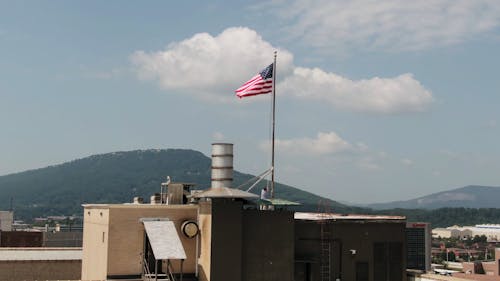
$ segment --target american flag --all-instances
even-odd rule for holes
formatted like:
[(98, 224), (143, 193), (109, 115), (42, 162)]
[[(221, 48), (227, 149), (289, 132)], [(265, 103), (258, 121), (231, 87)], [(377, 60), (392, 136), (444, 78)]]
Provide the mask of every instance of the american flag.
[(263, 70), (258, 74), (253, 77), (239, 88), (235, 91), (237, 96), (240, 98), (245, 97), (263, 94), (267, 94), (272, 92), (273, 88), (273, 63)]

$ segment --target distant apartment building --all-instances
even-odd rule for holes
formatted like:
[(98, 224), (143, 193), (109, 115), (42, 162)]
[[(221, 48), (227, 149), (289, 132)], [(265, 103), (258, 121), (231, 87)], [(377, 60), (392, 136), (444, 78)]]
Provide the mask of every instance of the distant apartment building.
[(431, 230), (430, 223), (416, 222), (408, 222), (406, 225), (406, 234), (407, 256), (407, 268), (409, 269), (420, 270), (425, 272), (430, 271), (431, 267)]
[(489, 242), (490, 241), (500, 241), (500, 225), (498, 224), (480, 224), (482, 225), (477, 225), (471, 228), (469, 228), (472, 232), (472, 236), (479, 235), (477, 236), (481, 236), (483, 235), (487, 237)]
[(0, 211), (0, 231), (10, 231), (12, 230), (13, 218), (13, 211)]

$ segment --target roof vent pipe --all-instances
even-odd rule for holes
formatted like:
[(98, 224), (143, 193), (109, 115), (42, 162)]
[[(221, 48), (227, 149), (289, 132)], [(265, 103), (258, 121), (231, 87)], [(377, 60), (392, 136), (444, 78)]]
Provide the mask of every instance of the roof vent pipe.
[(211, 180), (211, 187), (214, 188), (231, 187), (233, 179), (233, 144), (227, 143), (212, 143), (212, 157)]

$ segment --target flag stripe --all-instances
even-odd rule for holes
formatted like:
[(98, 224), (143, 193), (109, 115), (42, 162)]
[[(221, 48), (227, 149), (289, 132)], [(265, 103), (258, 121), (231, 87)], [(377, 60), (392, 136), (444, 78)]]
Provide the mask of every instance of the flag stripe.
[(236, 90), (237, 93), (249, 90), (254, 90), (259, 88), (260, 87), (265, 87), (268, 85), (269, 85), (268, 87), (272, 87), (272, 80), (270, 81), (263, 80), (265, 81), (260, 81), (240, 88)]
[(260, 75), (257, 75), (255, 76), (240, 87), (238, 90), (246, 86), (255, 82), (255, 81), (259, 81), (263, 79), (262, 78)]
[(271, 82), (273, 81), (268, 79), (264, 80), (261, 80), (263, 79), (259, 77), (259, 79), (256, 79), (250, 82), (248, 82), (242, 86), (238, 89), (235, 91), (240, 91), (248, 88), (253, 86), (254, 85), (258, 85), (264, 83)]
[(266, 87), (268, 88), (257, 89), (259, 90), (245, 91), (247, 92), (240, 94), (236, 94), (239, 96), (243, 96), (248, 94), (261, 93), (268, 93), (272, 91), (272, 87)]

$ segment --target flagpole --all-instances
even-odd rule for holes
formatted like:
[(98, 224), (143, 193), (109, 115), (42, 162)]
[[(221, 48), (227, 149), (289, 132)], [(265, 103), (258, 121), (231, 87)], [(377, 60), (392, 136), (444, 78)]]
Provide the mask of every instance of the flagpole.
[(275, 114), (276, 86), (276, 63), (277, 51), (274, 51), (273, 75), (273, 83), (272, 104), (272, 153), (271, 166), (272, 170), (271, 177), (271, 199), (274, 199), (275, 191), (274, 186), (275, 188), (275, 162), (274, 164), (275, 156)]

